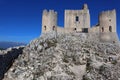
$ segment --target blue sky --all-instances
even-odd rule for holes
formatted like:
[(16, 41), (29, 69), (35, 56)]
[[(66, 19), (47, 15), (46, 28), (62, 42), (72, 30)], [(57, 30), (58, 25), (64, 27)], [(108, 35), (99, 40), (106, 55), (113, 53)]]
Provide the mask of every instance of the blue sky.
[(42, 11), (45, 9), (53, 9), (58, 12), (58, 25), (60, 26), (64, 26), (64, 10), (67, 9), (81, 9), (83, 4), (86, 3), (87, 3), (90, 11), (91, 19), (91, 26), (97, 24), (98, 20), (98, 16), (101, 11), (106, 10), (116, 9), (117, 13), (117, 31), (120, 38), (120, 8), (119, 6), (120, 0), (85, 0), (0, 0), (0, 41), (10, 41), (21, 42), (25, 42), (27, 43), (35, 38), (40, 36), (41, 32), (41, 27)]

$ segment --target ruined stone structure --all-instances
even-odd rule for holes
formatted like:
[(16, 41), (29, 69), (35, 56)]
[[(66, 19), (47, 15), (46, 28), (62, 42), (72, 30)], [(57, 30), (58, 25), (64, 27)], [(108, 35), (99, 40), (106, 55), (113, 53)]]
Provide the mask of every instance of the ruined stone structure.
[(57, 34), (57, 32), (62, 33), (71, 33), (76, 32), (74, 33), (79, 33), (98, 34), (99, 36), (99, 40), (105, 42), (114, 42), (118, 41), (118, 37), (116, 33), (116, 10), (114, 9), (115, 10), (104, 11), (99, 14), (99, 20), (98, 24), (92, 27), (90, 27), (90, 15), (89, 10), (87, 4), (84, 4), (82, 9), (80, 10), (65, 10), (64, 17), (65, 15), (64, 19), (65, 17), (64, 22), (65, 20), (64, 25), (64, 29), (63, 27), (59, 27), (57, 24), (57, 12), (56, 12), (53, 10), (48, 10), (50, 11), (45, 10), (43, 11), (42, 20), (42, 33), (46, 33), (55, 31)]
[(42, 32), (45, 33), (43, 32), (55, 31), (57, 27), (57, 12), (53, 11), (55, 10), (50, 10), (49, 12), (46, 10), (43, 11), (42, 22)]
[(88, 32), (88, 28), (90, 28), (90, 17), (89, 10), (86, 4), (84, 5), (82, 10), (65, 10), (65, 29), (66, 31), (64, 32), (74, 32), (72, 31), (77, 32)]
[(115, 41), (117, 40), (116, 29), (116, 11), (114, 10), (110, 11), (108, 11), (100, 13), (99, 18), (99, 27), (100, 25), (99, 29), (100, 35), (100, 40), (103, 41), (110, 41), (110, 40), (114, 42)]

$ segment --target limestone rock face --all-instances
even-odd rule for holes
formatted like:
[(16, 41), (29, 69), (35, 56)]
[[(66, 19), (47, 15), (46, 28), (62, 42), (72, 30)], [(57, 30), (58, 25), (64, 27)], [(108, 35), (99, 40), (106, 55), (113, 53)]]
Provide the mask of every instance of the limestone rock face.
[(5, 76), (4, 80), (118, 80), (120, 77), (120, 46), (117, 42), (117, 44), (109, 43), (101, 43), (97, 40), (96, 39), (97, 35), (85, 34), (85, 33), (61, 34), (58, 33), (56, 37), (54, 33), (48, 33), (50, 34), (45, 33), (47, 34), (44, 34), (40, 37), (34, 40), (28, 45), (24, 48), (23, 53), (15, 61), (11, 68), (8, 71), (5, 75)]

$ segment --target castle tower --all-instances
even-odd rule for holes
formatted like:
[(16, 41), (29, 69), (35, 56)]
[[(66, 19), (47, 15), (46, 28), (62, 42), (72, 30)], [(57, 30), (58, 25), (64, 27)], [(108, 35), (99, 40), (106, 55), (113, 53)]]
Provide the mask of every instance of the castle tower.
[(57, 29), (57, 12), (56, 12), (53, 10), (48, 10), (50, 11), (44, 10), (42, 16), (42, 33), (51, 32), (52, 31), (56, 31)]
[(83, 26), (82, 30), (84, 33), (85, 29), (91, 28), (90, 27), (90, 15), (89, 11), (88, 6), (89, 5), (85, 4), (83, 6)]
[(106, 42), (104, 41), (111, 42), (116, 42), (118, 39), (118, 37), (116, 33), (116, 10), (113, 10), (109, 11), (105, 11), (101, 13), (100, 12), (99, 19), (99, 23), (100, 27), (99, 29), (100, 31), (99, 30), (100, 34), (100, 40)]
[(86, 9), (87, 10), (88, 9), (88, 5), (86, 4), (84, 4), (82, 9)]
[(89, 10), (87, 4), (84, 4), (82, 9), (80, 10), (65, 10), (65, 21), (64, 19), (65, 23), (64, 21), (65, 25), (64, 24), (66, 32), (75, 32), (73, 31), (80, 32), (85, 32), (83, 31), (88, 32), (88, 28), (90, 28), (90, 15)]

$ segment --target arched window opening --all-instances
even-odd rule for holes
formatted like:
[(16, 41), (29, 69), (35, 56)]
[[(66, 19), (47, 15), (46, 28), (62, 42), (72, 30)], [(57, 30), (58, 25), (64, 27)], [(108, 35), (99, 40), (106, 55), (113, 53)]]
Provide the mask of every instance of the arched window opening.
[(53, 32), (55, 30), (55, 26), (53, 26)]
[(104, 28), (102, 26), (102, 32), (104, 32)]
[(76, 21), (79, 21), (79, 17), (77, 15), (76, 17)]
[(46, 26), (44, 26), (44, 30), (46, 30)]
[(112, 32), (112, 26), (109, 26), (109, 31)]

